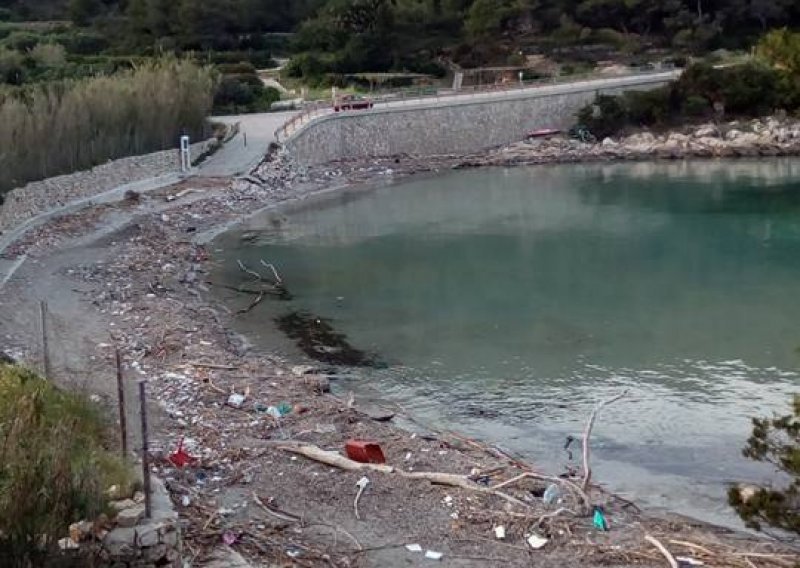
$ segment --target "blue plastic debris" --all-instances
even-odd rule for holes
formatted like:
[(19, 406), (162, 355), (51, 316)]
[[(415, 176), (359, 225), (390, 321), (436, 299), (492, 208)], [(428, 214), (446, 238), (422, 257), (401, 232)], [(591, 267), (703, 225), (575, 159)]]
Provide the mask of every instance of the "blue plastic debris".
[(596, 507), (594, 510), (593, 521), (593, 526), (597, 529), (601, 531), (609, 531), (609, 526), (605, 516), (601, 510), (601, 509)]

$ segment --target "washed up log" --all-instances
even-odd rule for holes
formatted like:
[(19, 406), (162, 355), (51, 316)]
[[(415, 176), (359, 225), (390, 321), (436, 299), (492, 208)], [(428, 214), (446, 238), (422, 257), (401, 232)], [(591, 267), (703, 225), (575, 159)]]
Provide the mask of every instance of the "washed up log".
[(526, 503), (505, 493), (477, 484), (467, 476), (463, 475), (438, 472), (406, 472), (387, 465), (362, 463), (351, 460), (333, 451), (327, 451), (311, 444), (285, 444), (277, 447), (281, 450), (301, 455), (310, 459), (348, 471), (360, 471), (367, 470), (390, 474), (395, 474), (406, 478), (427, 481), (434, 484), (462, 488), (470, 491), (495, 495), (513, 504), (526, 508), (531, 507)]

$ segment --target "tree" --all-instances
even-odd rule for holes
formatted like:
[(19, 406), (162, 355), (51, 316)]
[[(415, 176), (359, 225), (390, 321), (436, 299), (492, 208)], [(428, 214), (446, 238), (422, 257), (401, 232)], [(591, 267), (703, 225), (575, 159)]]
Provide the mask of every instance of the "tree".
[(788, 485), (778, 489), (766, 487), (745, 491), (738, 487), (732, 488), (729, 492), (729, 502), (749, 527), (761, 531), (764, 525), (800, 534), (800, 395), (795, 395), (792, 405), (792, 411), (789, 415), (760, 419), (753, 419), (753, 431), (743, 452), (744, 456), (756, 461), (769, 463), (775, 466), (777, 470), (789, 477)]
[(800, 32), (792, 32), (785, 28), (774, 30), (770, 32), (759, 41), (757, 48), (758, 55), (772, 65), (785, 70), (793, 75), (800, 74)]
[(70, 0), (68, 6), (68, 10), (70, 18), (75, 25), (80, 27), (87, 26), (93, 18), (99, 14), (102, 6), (99, 0)]
[(469, 10), (465, 24), (466, 32), (474, 39), (489, 39), (498, 35), (502, 32), (504, 24), (507, 18), (513, 14), (512, 3), (508, 0), (475, 0)]

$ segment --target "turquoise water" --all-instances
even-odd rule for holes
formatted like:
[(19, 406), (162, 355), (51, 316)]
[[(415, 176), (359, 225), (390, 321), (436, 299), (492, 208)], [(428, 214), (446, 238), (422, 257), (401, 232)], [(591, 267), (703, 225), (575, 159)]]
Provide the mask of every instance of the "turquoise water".
[(331, 318), (356, 347), (374, 352), (391, 365), (385, 370), (349, 370), (340, 388), (390, 399), (435, 426), (458, 429), (520, 453), (547, 470), (562, 471), (569, 459), (563, 448), (566, 435), (578, 436), (595, 401), (629, 389), (627, 397), (602, 411), (593, 442), (596, 479), (635, 499), (719, 523), (737, 524), (723, 499), (727, 482), (765, 479), (771, 472), (741, 458), (751, 416), (786, 409), (790, 394), (800, 389), (800, 162), (788, 160), (757, 161), (554, 166), (461, 172), (331, 196), (282, 211), (264, 214), (216, 240), (219, 279), (241, 282), (236, 258), (257, 266), (259, 258), (276, 264), (295, 298), (291, 303), (269, 302), (240, 320), (241, 329), (269, 348), (294, 356), (293, 346), (273, 330), (270, 318), (294, 308)]

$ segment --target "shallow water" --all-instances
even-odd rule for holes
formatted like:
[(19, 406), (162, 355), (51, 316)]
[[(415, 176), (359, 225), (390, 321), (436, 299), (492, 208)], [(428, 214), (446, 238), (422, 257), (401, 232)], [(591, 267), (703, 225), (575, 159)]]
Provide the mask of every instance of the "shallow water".
[(562, 471), (569, 459), (563, 448), (567, 434), (578, 437), (594, 402), (628, 389), (629, 395), (600, 413), (593, 440), (595, 478), (633, 499), (714, 522), (738, 526), (723, 496), (728, 482), (769, 478), (770, 470), (744, 460), (740, 452), (749, 432), (749, 416), (787, 409), (790, 393), (800, 390), (800, 160), (551, 166), (459, 172), (385, 187), (338, 194), (278, 213), (265, 213), (214, 241), (220, 266), (214, 278), (240, 283), (237, 257), (257, 266), (260, 257), (276, 264), (295, 298), (290, 302), (267, 302), (240, 320), (241, 329), (269, 348), (294, 355), (293, 347), (275, 332), (270, 318), (295, 308), (331, 318), (356, 347), (374, 352), (391, 365), (387, 369), (350, 371), (344, 387), (389, 398), (435, 426), (457, 429), (522, 454), (551, 471)]

